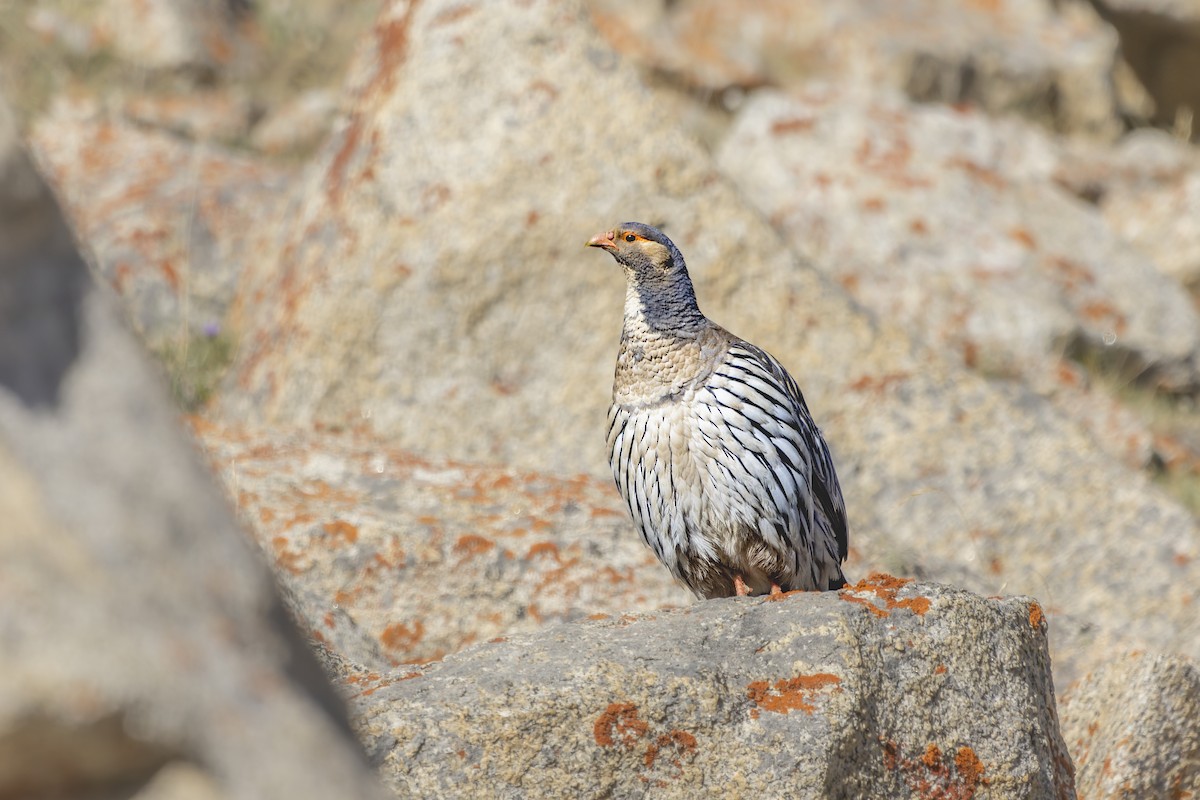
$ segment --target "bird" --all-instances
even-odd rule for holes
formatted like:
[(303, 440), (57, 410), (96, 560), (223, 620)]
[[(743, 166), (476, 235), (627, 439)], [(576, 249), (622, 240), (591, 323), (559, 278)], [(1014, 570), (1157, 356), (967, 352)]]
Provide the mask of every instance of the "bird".
[(699, 598), (775, 594), (794, 590), (833, 591), (847, 584), (842, 569), (848, 550), (847, 511), (828, 445), (812, 417), (799, 385), (775, 357), (714, 323), (701, 312), (682, 252), (659, 229), (642, 223), (626, 222), (589, 239), (585, 245), (607, 251), (625, 271), (626, 291), (623, 322), (607, 425), (607, 450), (615, 482), (645, 543), (673, 576)]

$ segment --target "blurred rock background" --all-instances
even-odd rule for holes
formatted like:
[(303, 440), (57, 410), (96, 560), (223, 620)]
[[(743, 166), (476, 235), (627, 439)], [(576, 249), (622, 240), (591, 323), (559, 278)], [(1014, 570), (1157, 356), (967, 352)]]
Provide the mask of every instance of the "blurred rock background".
[[(703, 308), (720, 323), (775, 352), (796, 375), (835, 452), (851, 515), (851, 579), (879, 570), (957, 585), (982, 595), (1034, 595), (1045, 609), (1056, 690), (1105, 726), (1065, 731), (1083, 797), (1118, 796), (1123, 779), (1144, 791), (1200, 791), (1193, 683), (1200, 650), (1200, 410), (1200, 166), (1193, 113), (1200, 105), (1200, 4), (1068, 0), (975, 0), (726, 2), (722, 0), (336, 3), (325, 0), (0, 0), (0, 83), (36, 165), (59, 199), (95, 278), (114, 292), (299, 618), (341, 672), (343, 688), (438, 674), (438, 661), (476, 643), (592, 617), (691, 605), (636, 539), (605, 473), (601, 440), (621, 311), (621, 276), (579, 243), (612, 223), (633, 218), (663, 226), (687, 256)], [(1172, 700), (1170, 716), (1106, 699), (1115, 680), (1139, 668), (1136, 678)], [(1113, 733), (1134, 724), (1142, 742), (1169, 738), (1179, 757), (1148, 759)], [(937, 758), (883, 761), (922, 780), (958, 781)], [(389, 781), (416, 791), (432, 778), (395, 766)], [(1038, 778), (1057, 791), (1069, 783), (1049, 755)], [(366, 689), (355, 699), (364, 720), (380, 717)], [(373, 731), (377, 759), (399, 751)], [(1147, 663), (1172, 665), (1161, 689)]]

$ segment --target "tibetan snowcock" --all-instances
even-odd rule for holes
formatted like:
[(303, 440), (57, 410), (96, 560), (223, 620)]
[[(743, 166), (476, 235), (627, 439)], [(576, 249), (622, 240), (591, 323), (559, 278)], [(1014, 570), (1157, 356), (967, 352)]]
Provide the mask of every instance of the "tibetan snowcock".
[(773, 356), (715, 324), (700, 312), (682, 253), (661, 231), (632, 221), (593, 237), (587, 244), (608, 251), (624, 269), (627, 284), (623, 328), (608, 419), (607, 447), (616, 483), (644, 540), (675, 577), (701, 598), (783, 591), (839, 589), (846, 582), (841, 568), (848, 551), (848, 527), (843, 497), (828, 448), (794, 379)]

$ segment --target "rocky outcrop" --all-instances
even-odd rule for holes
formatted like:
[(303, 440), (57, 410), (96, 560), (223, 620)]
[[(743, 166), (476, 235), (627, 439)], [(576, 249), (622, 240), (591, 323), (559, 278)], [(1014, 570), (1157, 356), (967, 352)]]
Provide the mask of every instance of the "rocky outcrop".
[(0, 666), (0, 796), (130, 797), (143, 789), (166, 796), (185, 790), (195, 797), (381, 797), (346, 724), (345, 711), (277, 599), (270, 578), (230, 516), (224, 498), (183, 435), (155, 373), (115, 314), (108, 293), (94, 285), (51, 196), (18, 146), (8, 109), (0, 104), (0, 518), (0, 632), (4, 653)]
[[(1190, 230), (1173, 208), (1191, 201), (1194, 153), (1162, 134), (1105, 144), (1121, 114), (1112, 86), (1113, 35), (1080, 3), (871, 4), (638, 4), (636, 12), (667, 23), (648, 54), (642, 19), (567, 0), (502, 3), (392, 0), (356, 59), (334, 136), (296, 179), (244, 157), (148, 131), (144, 124), (202, 136), (187, 105), (117, 103), (142, 126), (68, 102), (34, 128), (40, 164), (55, 181), (101, 281), (117, 289), (145, 339), (236, 335), (240, 354), (219, 403), (191, 425), (282, 585), (282, 596), (352, 700), (359, 732), (398, 794), (451, 794), (461, 785), (500, 795), (694, 795), (701, 782), (765, 796), (1071, 796), (1071, 769), (1057, 730), (1047, 652), (1061, 688), (1130, 646), (1199, 657), (1200, 528), (1139, 471), (1161, 445), (1058, 351), (1087, 345), (1177, 393), (1196, 389), (1197, 319), (1178, 283), (1188, 278)], [(18, 645), (0, 736), (30, 753), (30, 734), (88, 745), (56, 747), (64, 763), (98, 742), (112, 771), (84, 774), (78, 785), (269, 796), (370, 794), (326, 688), (155, 396), (156, 389), (56, 224), (48, 256), (0, 298), (0, 500), (20, 537), (0, 540), (0, 610), (0, 632)], [(956, 583), (966, 591), (875, 576), (837, 594), (694, 604), (639, 543), (605, 474), (601, 435), (621, 311), (621, 277), (608, 260), (581, 247), (587, 235), (631, 217), (662, 225), (685, 250), (706, 313), (777, 354), (797, 377), (834, 450), (851, 514), (851, 579), (882, 569)], [(1190, 718), (1150, 719), (1147, 700), (1187, 698), (1190, 672), (1120, 667), (1085, 679), (1068, 724), (1086, 792), (1109, 791), (1113, 764), (1133, 787), (1191, 787), (1189, 773), (1148, 753), (1160, 734), (1187, 765)], [(680, 130), (691, 112), (719, 117), (741, 108), (717, 160)], [(21, 253), (44, 229), (4, 207), (3, 238)], [(42, 192), (25, 166), (2, 183), (17, 198)], [(0, 795), (47, 787), (44, 773), (22, 770)], [(1091, 143), (1054, 137), (1047, 128), (1101, 134)], [(989, 117), (980, 111), (1016, 111), (1046, 126)], [(607, 47), (605, 37), (652, 68), (642, 72)], [(721, 22), (738, 9), (757, 31)], [(792, 87), (790, 99), (759, 87), (764, 81)], [(1111, 707), (1105, 692), (1137, 689)], [(725, 29), (743, 40), (702, 38)]]
[(359, 679), (353, 701), (360, 735), (399, 796), (454, 796), (469, 784), (473, 793), (494, 797), (698, 797), (720, 789), (738, 796), (852, 798), (883, 797), (1074, 798), (1072, 768), (1057, 726), (1042, 610), (1028, 598), (989, 600), (943, 587), (876, 576), (840, 593), (791, 593), (778, 600), (734, 599), (703, 602), (679, 611), (566, 625), (475, 647), (424, 669), (403, 668)]
[(151, 346), (184, 340), (222, 326), (246, 260), (253, 256), (255, 236), (273, 222), (276, 200), (288, 181), (285, 173), (210, 146), (191, 144), (164, 133), (145, 130), (123, 120), (106, 115), (87, 103), (62, 104), (56, 113), (42, 119), (32, 134), (40, 165), (57, 186), (74, 228), (87, 246), (98, 278), (111, 286), (122, 299), (135, 329)]
[(1114, 160), (1155, 165), (1159, 168), (1138, 173), (1107, 187), (1099, 203), (1106, 221), (1114, 231), (1150, 257), (1161, 271), (1195, 290), (1200, 284), (1200, 158), (1194, 148), (1186, 147), (1177, 140), (1168, 140), (1165, 134), (1148, 131), (1123, 143)]
[(1100, 667), (1070, 689), (1062, 703), (1063, 734), (1075, 760), (1080, 800), (1107, 798), (1191, 797), (1200, 794), (1200, 663), (1189, 658), (1133, 652)]
[[(942, 0), (897, 3), (884, 0), (855, 0), (833, 4), (813, 0), (773, 3), (708, 0), (641, 2), (637, 0), (588, 0), (597, 27), (613, 47), (659, 73), (692, 88), (727, 92), (770, 85), (790, 89), (821, 81), (852, 92), (900, 91), (915, 101), (973, 105), (992, 114), (1018, 114), (1056, 130), (1113, 137), (1122, 131), (1124, 106), (1142, 99), (1135, 81), (1122, 81), (1115, 34), (1087, 3), (1017, 0), (1001, 3), (965, 3)], [(725, 103), (734, 107), (739, 93), (726, 93)], [(1117, 90), (1131, 83), (1126, 94)]]
[(1150, 259), (1120, 240), (1097, 210), (1056, 185), (1059, 148), (1040, 130), (1015, 122), (990, 120), (980, 114), (941, 107), (916, 107), (898, 98), (855, 99), (825, 90), (792, 97), (770, 92), (759, 92), (739, 114), (717, 157), (723, 171), (795, 247), (875, 313), (919, 331), (942, 351), (960, 354), (966, 366), (1052, 388), (1064, 348), (1089, 349), (1122, 361), (1131, 374), (1178, 390), (1200, 385), (1200, 321), (1183, 286), (1162, 274)]
[[(1084, 354), (1138, 380), (1174, 391), (1189, 391), (1199, 384), (1200, 320), (1185, 289), (1109, 227), (1103, 214), (1059, 185), (1075, 168), (1071, 156), (1036, 128), (1013, 121), (990, 120), (968, 110), (915, 106), (894, 96), (855, 100), (825, 90), (795, 97), (760, 91), (739, 114), (718, 155), (722, 170), (799, 251), (881, 317), (897, 320), (945, 353), (957, 354), (964, 365), (995, 377), (1014, 378), (1053, 399), (1064, 415), (1077, 418), (1111, 454), (1140, 466), (1150, 457), (1150, 437), (1062, 363), (1063, 353)], [(1182, 232), (1180, 236), (1163, 236), (1163, 252), (1179, 244), (1189, 225), (1161, 212), (1129, 212), (1130, 200), (1146, 198), (1133, 182), (1110, 196), (1108, 217), (1123, 215), (1127, 229), (1150, 217)]]
[[(280, 580), (293, 589), (316, 640), (343, 639), (338, 651), (361, 665), (423, 663), (504, 634), (535, 630), (549, 624), (593, 616), (692, 604), (693, 595), (676, 585), (628, 524), (627, 511), (609, 484), (586, 475), (562, 476), (424, 457), (377, 442), (369, 431), (269, 431), (225, 427), (195, 420), (196, 431), (209, 452), (212, 465), (230, 487), (237, 486), (239, 508), (276, 567)], [(341, 614), (348, 615), (363, 637), (347, 636)]]
[[(661, 222), (683, 247), (708, 316), (772, 351), (797, 375), (840, 464), (856, 546), (895, 572), (927, 571), (988, 595), (1000, 590), (1044, 595), (1053, 620), (1053, 651), (1064, 681), (1129, 638), (1190, 652), (1198, 622), (1185, 610), (1200, 563), (1195, 521), (1136, 473), (1113, 461), (1077, 424), (1020, 387), (991, 384), (908, 334), (898, 322), (869, 314), (794, 254), (659, 107), (631, 70), (598, 44), (577, 4), (541, 1), (518, 6), (392, 3), (384, 12), (354, 73), (352, 112), (294, 192), (276, 240), (250, 262), (234, 315), (244, 340), (220, 409), (225, 418), (280, 424), (370, 425), (378, 436), (409, 452), (474, 461), (496, 461), (539, 472), (589, 472), (606, 479), (600, 440), (621, 310), (621, 276), (581, 244), (598, 227), (629, 218)], [(1158, 339), (1175, 354), (1187, 350), (1188, 330), (1170, 329)], [(447, 89), (465, 74), (474, 90), (461, 98)]]
[(252, 136), (253, 145), (264, 153), (289, 153), (316, 147), (328, 134), (338, 109), (339, 93), (331, 88), (308, 91), (277, 108), (255, 126)]

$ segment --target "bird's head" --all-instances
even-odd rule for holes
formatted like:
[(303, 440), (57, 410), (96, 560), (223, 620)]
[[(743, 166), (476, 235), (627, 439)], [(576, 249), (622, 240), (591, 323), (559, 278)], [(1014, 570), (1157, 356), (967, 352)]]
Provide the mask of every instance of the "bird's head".
[(635, 222), (627, 222), (593, 237), (587, 242), (587, 246), (598, 247), (609, 252), (617, 262), (624, 266), (638, 279), (664, 279), (685, 270), (684, 260), (678, 248), (659, 230), (651, 226)]

